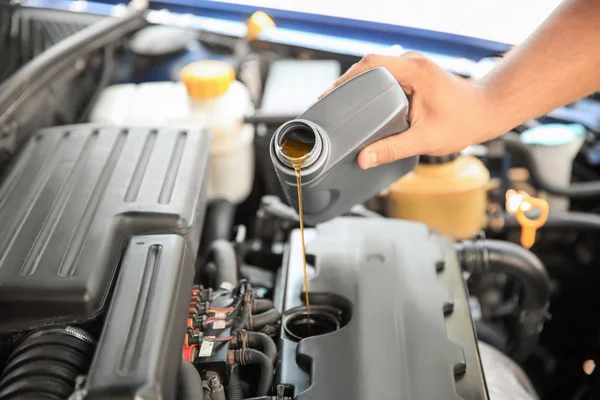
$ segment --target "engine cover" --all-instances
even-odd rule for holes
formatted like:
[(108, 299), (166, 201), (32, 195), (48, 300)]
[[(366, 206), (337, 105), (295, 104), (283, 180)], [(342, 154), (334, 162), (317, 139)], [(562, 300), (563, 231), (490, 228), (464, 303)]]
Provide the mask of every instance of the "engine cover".
[(133, 236), (171, 233), (184, 239), (184, 244), (175, 241), (180, 248), (198, 248), (203, 213), (205, 209), (203, 185), (205, 180), (211, 136), (198, 130), (138, 127), (122, 128), (84, 124), (44, 129), (32, 137), (3, 183), (0, 195), (0, 332), (20, 331), (51, 324), (77, 324), (96, 317), (105, 309), (112, 283), (130, 240)]
[(479, 400), (488, 398), (465, 287), (452, 242), (429, 231), (424, 225), (397, 220), (379, 219), (339, 218), (306, 231), (308, 259), (315, 268), (309, 284), (312, 326), (311, 331), (301, 326), (303, 307), (303, 278), (300, 233), (294, 230), (286, 253), (276, 303), (283, 312), (281, 354), (277, 384), (295, 399), (362, 400), (366, 399), (391, 400), (407, 399), (414, 400), (448, 399)]

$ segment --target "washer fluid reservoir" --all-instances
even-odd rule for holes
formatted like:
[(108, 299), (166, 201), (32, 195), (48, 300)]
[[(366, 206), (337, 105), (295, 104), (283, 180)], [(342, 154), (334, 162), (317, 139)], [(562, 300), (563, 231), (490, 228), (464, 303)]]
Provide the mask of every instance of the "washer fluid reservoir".
[(244, 118), (252, 113), (252, 107), (249, 90), (239, 81), (235, 79), (235, 70), (225, 62), (213, 60), (203, 60), (186, 65), (181, 72), (181, 80), (186, 87), (189, 100), (188, 122), (198, 126), (205, 126), (213, 135), (210, 165), (210, 175), (208, 190), (209, 199), (226, 199), (236, 204), (243, 202), (251, 192), (254, 180), (254, 149), (253, 145), (254, 133), (252, 126), (244, 123)]
[(457, 240), (467, 239), (478, 233), (486, 224), (487, 195), (490, 179), (489, 172), (481, 161), (475, 157), (453, 154), (448, 156), (440, 157), (422, 156), (418, 165), (414, 171), (404, 176), (389, 187), (386, 197), (386, 207), (387, 215), (391, 217), (421, 222), (438, 231), (443, 235), (451, 237)]

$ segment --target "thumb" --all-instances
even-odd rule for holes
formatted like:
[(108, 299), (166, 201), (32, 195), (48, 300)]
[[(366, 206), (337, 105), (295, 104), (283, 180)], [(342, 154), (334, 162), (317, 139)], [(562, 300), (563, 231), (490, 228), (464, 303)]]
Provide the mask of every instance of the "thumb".
[(362, 169), (366, 169), (374, 167), (401, 159), (421, 154), (425, 152), (423, 145), (419, 138), (421, 135), (419, 128), (414, 126), (402, 133), (393, 135), (378, 141), (370, 145), (361, 151), (358, 157), (358, 164)]

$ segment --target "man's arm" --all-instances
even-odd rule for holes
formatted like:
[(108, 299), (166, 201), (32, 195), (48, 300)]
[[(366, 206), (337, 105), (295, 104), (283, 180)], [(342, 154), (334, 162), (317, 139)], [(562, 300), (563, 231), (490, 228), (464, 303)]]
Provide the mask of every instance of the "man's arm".
[(470, 145), (489, 140), (502, 134), (522, 123), (589, 94), (600, 88), (600, 0), (566, 0), (525, 42), (512, 51), (487, 75), (475, 82), (461, 79), (447, 72), (418, 53), (411, 52), (399, 57), (368, 55), (352, 67), (334, 84), (333, 88), (365, 70), (381, 66), (387, 68), (399, 82), (411, 100), (410, 128), (402, 134), (386, 138), (371, 145), (361, 152), (358, 161), (363, 169), (419, 154), (443, 155), (458, 151)]
[(497, 134), (501, 134), (526, 120), (540, 116), (562, 105), (570, 103), (592, 93), (600, 88), (600, 0), (565, 0), (553, 13), (526, 41), (511, 52), (487, 75), (480, 80), (490, 102), (492, 121), (497, 125), (494, 130)]

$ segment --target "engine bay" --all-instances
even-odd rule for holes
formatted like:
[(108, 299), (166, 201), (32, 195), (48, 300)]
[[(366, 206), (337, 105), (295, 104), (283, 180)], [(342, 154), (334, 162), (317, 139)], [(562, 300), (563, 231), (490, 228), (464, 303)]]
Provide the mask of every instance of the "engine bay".
[[(0, 17), (6, 16), (14, 29), (0, 32), (0, 56), (13, 61), (0, 70), (0, 349), (0, 399), (363, 400), (369, 399), (542, 400), (588, 400), (600, 395), (595, 361), (600, 347), (597, 308), (600, 217), (595, 203), (600, 194), (600, 165), (594, 157), (598, 133), (588, 126), (547, 116), (520, 126), (501, 138), (447, 157), (422, 156), (416, 169), (378, 195), (325, 222), (306, 226), (305, 240), (310, 292), (305, 292), (298, 212), (286, 197), (271, 162), (269, 143), (277, 128), (300, 114), (357, 59), (259, 40), (249, 34), (243, 39), (146, 22), (143, 9), (132, 6), (119, 18), (38, 11), (0, 3)], [(537, 145), (537, 129), (569, 129), (573, 138), (559, 155)], [(38, 52), (15, 51), (30, 43), (23, 26), (65, 32)], [(562, 156), (566, 175), (552, 168)], [(212, 79), (218, 70), (230, 80)]]

